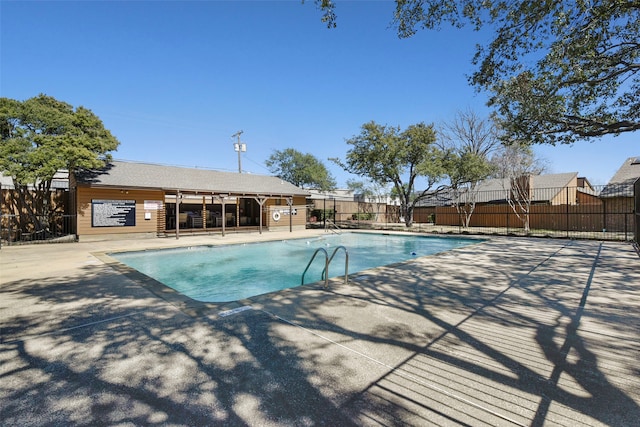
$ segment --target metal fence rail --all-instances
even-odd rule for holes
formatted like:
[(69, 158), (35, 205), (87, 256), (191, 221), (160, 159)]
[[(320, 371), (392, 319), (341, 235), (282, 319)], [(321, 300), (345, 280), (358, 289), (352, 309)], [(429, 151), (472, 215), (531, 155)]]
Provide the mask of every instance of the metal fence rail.
[[(473, 194), (459, 194), (450, 193), (439, 196), (414, 209), (412, 231), (453, 234), (484, 234), (631, 241), (638, 239), (640, 218), (637, 211), (640, 198), (640, 180), (634, 185), (610, 185), (593, 187), (530, 188), (523, 199), (522, 192), (517, 200), (513, 192), (505, 190), (480, 192)], [(328, 213), (336, 225), (343, 228), (394, 229), (407, 230), (400, 215), (398, 206), (387, 206), (386, 211), (381, 213), (376, 205), (354, 202), (350, 205), (342, 201), (338, 206), (342, 208)]]
[(57, 214), (53, 214), (49, 216), (24, 216), (8, 214), (2, 214), (0, 217), (0, 244), (5, 245), (9, 245), (28, 242), (45, 241), (66, 241), (75, 240), (75, 215)]

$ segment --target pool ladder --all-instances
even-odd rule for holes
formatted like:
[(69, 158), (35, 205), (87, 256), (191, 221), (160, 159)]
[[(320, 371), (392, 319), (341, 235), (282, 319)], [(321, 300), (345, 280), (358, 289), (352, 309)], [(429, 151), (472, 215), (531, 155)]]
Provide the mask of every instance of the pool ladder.
[(341, 230), (337, 225), (336, 223), (329, 219), (325, 219), (325, 232), (331, 231), (332, 232), (336, 234), (341, 234)]
[(302, 275), (301, 284), (304, 284), (304, 278), (306, 273), (314, 260), (316, 256), (319, 252), (323, 252), (325, 256), (325, 266), (322, 272), (322, 276), (321, 277), (324, 281), (324, 288), (327, 289), (328, 287), (328, 272), (329, 266), (331, 262), (336, 254), (340, 249), (344, 250), (345, 254), (345, 268), (344, 283), (347, 284), (348, 282), (348, 262), (349, 258), (347, 249), (343, 246), (337, 246), (334, 250), (330, 257), (327, 251), (323, 247), (317, 249), (314, 253), (306, 267)]

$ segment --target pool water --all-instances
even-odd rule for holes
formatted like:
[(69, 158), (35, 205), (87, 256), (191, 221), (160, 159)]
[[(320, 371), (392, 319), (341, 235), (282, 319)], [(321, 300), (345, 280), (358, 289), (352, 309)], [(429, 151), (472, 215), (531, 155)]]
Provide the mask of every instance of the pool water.
[[(360, 233), (344, 233), (337, 235), (329, 235), (317, 238), (216, 246), (202, 246), (161, 250), (115, 253), (110, 256), (195, 300), (205, 302), (229, 302), (301, 285), (302, 275), (314, 252), (319, 248), (324, 248), (330, 257), (337, 246), (345, 246), (349, 256), (348, 270), (349, 274), (422, 256), (429, 255), (480, 242), (478, 239)], [(325, 256), (320, 252), (305, 274), (305, 284), (322, 280), (322, 272), (325, 266)], [(329, 269), (329, 277), (344, 276), (345, 252), (338, 249)]]

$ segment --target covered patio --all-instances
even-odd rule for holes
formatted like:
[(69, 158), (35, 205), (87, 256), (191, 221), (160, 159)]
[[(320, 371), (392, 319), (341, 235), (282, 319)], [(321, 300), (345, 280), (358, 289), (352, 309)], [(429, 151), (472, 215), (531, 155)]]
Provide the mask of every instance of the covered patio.
[[(289, 213), (299, 210), (300, 206), (294, 205), (294, 195), (265, 195), (229, 194), (225, 193), (206, 195), (202, 195), (198, 192), (180, 191), (171, 192), (165, 190), (165, 228), (164, 233), (174, 235), (179, 238), (180, 233), (220, 232), (224, 235), (226, 231), (258, 231), (262, 233), (263, 229), (267, 224), (280, 223), (292, 229), (294, 216)], [(267, 204), (269, 200), (273, 201), (277, 204)]]
[(70, 178), (73, 208), (77, 215), (76, 233), (79, 239), (95, 239), (109, 237), (120, 237), (125, 234), (132, 237), (174, 236), (179, 239), (181, 232), (186, 233), (220, 232), (224, 235), (226, 231), (252, 230), (259, 231), (281, 229), (304, 229), (306, 224), (306, 198), (309, 193), (275, 176), (236, 173), (133, 162), (113, 161), (102, 170), (81, 173)]

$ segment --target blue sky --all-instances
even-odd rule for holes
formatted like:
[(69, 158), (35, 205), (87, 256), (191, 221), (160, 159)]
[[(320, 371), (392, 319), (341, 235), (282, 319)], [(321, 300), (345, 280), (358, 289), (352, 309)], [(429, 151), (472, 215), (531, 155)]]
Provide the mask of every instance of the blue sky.
[[(327, 30), (312, 0), (262, 1), (104, 1), (0, 1), (0, 7), (0, 96), (22, 100), (44, 93), (71, 104), (91, 108), (122, 143), (113, 157), (120, 159), (237, 171), (237, 155), (233, 149), (233, 134), (243, 129), (242, 140), (248, 147), (242, 158), (243, 171), (268, 175), (264, 162), (274, 151), (292, 148), (315, 156), (324, 162), (342, 187), (352, 177), (326, 159), (333, 157), (344, 158), (349, 147), (344, 140), (359, 133), (361, 125), (369, 121), (404, 127), (419, 122), (438, 123), (452, 119), (456, 111), (470, 109), (485, 117), (489, 111), (485, 106), (486, 96), (468, 86), (466, 76), (473, 71), (471, 60), (476, 43), (484, 43), (490, 35), (445, 27), (439, 31), (422, 31), (410, 39), (399, 40), (391, 24), (394, 3), (390, 1), (337, 1), (338, 28)], [(605, 184), (628, 156), (640, 156), (639, 133), (568, 146), (535, 146), (536, 153), (548, 160), (550, 172), (578, 172), (595, 184)]]

